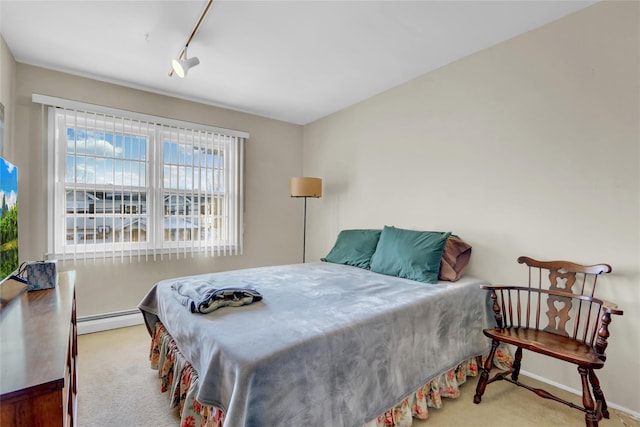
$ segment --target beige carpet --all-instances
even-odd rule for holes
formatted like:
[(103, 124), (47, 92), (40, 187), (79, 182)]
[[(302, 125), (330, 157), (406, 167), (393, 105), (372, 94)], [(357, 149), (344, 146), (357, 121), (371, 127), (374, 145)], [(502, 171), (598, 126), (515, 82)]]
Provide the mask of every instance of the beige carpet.
[[(155, 371), (149, 367), (148, 356), (150, 337), (143, 325), (79, 336), (79, 370), (78, 427), (109, 427), (114, 426), (145, 427), (178, 427), (180, 423), (176, 412), (169, 408), (167, 395), (160, 392), (160, 382)], [(458, 399), (443, 399), (443, 409), (430, 409), (430, 418), (425, 421), (414, 421), (414, 427), (460, 426), (523, 426), (584, 426), (584, 413), (556, 402), (540, 398), (527, 390), (504, 382), (495, 383), (488, 386), (481, 404), (476, 406), (472, 401), (475, 390), (476, 378), (471, 379), (461, 387), (462, 396)], [(616, 410), (611, 410), (611, 419), (601, 421), (599, 425), (603, 427), (640, 427), (640, 421)], [(579, 397), (523, 377), (528, 384), (542, 386), (565, 399), (579, 403)]]

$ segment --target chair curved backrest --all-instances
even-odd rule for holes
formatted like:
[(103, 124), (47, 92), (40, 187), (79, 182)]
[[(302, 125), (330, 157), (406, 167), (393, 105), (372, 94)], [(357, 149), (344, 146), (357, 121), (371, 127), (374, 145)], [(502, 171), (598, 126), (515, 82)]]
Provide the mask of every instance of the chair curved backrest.
[[(599, 347), (597, 353), (605, 360), (606, 336), (598, 346), (598, 333), (610, 323), (610, 314), (622, 314), (615, 304), (609, 303), (595, 297), (599, 274), (612, 272), (612, 267), (606, 263), (586, 266), (567, 261), (539, 261), (522, 255), (517, 261), (528, 266), (528, 277), (527, 290), (517, 290), (516, 308), (508, 306), (514, 303), (513, 297), (502, 298), (502, 312), (507, 315), (508, 327), (522, 327), (540, 330), (580, 341), (592, 347)], [(543, 312), (546, 317), (542, 317)]]

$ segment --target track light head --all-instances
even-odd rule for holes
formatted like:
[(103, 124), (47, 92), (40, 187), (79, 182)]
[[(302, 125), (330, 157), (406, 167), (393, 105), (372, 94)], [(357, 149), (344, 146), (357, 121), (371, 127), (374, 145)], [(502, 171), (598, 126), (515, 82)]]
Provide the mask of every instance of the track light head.
[(204, 9), (185, 45), (183, 51), (179, 54), (178, 58), (172, 60), (172, 68), (169, 74), (170, 78), (175, 73), (181, 78), (185, 77), (189, 69), (199, 64), (199, 59), (195, 57), (188, 59), (187, 56), (187, 49), (212, 5), (214, 0), (208, 0), (207, 4)]
[(183, 59), (177, 58), (172, 60), (172, 66), (173, 70), (180, 78), (184, 78), (186, 76), (189, 69), (199, 64), (199, 60), (197, 57), (187, 58), (187, 48), (185, 47), (184, 51), (184, 55)]

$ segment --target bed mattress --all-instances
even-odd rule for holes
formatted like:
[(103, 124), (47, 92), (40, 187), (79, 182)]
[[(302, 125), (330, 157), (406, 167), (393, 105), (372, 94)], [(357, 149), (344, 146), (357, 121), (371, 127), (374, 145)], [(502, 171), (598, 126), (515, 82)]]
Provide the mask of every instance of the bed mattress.
[[(256, 268), (171, 279), (157, 283), (139, 305), (150, 331), (158, 318), (163, 323), (180, 350), (198, 372), (200, 383), (197, 399), (201, 403), (222, 408), (225, 412), (225, 426), (360, 426), (382, 413), (434, 377), (464, 360), (488, 352), (489, 342), (482, 334), (490, 315), (486, 292), (480, 289), (483, 280), (467, 276), (456, 282), (441, 282), (432, 285), (371, 272), (357, 267), (318, 262), (312, 263)], [(192, 313), (178, 301), (172, 283), (201, 285), (204, 281), (215, 287), (251, 287), (262, 293), (262, 300), (249, 305), (222, 308), (206, 315)]]

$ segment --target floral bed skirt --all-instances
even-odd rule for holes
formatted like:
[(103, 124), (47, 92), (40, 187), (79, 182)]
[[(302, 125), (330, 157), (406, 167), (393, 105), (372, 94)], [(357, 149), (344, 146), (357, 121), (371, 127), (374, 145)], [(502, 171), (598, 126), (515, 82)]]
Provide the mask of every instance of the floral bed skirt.
[[(170, 407), (179, 409), (182, 427), (222, 427), (224, 420), (224, 411), (217, 407), (200, 404), (195, 397), (198, 391), (198, 374), (180, 352), (175, 342), (161, 322), (157, 322), (151, 344), (150, 357), (151, 367), (158, 370), (158, 374), (161, 379), (161, 392), (169, 392)], [(456, 398), (460, 396), (459, 385), (463, 384), (469, 376), (473, 377), (477, 376), (479, 368), (484, 361), (484, 356), (478, 356), (467, 360), (432, 380), (383, 414), (367, 423), (362, 427), (411, 427), (413, 418), (424, 420), (429, 417), (429, 408), (442, 408), (442, 397)], [(510, 350), (505, 346), (501, 346), (496, 353), (494, 364), (501, 369), (509, 369), (513, 360)]]

